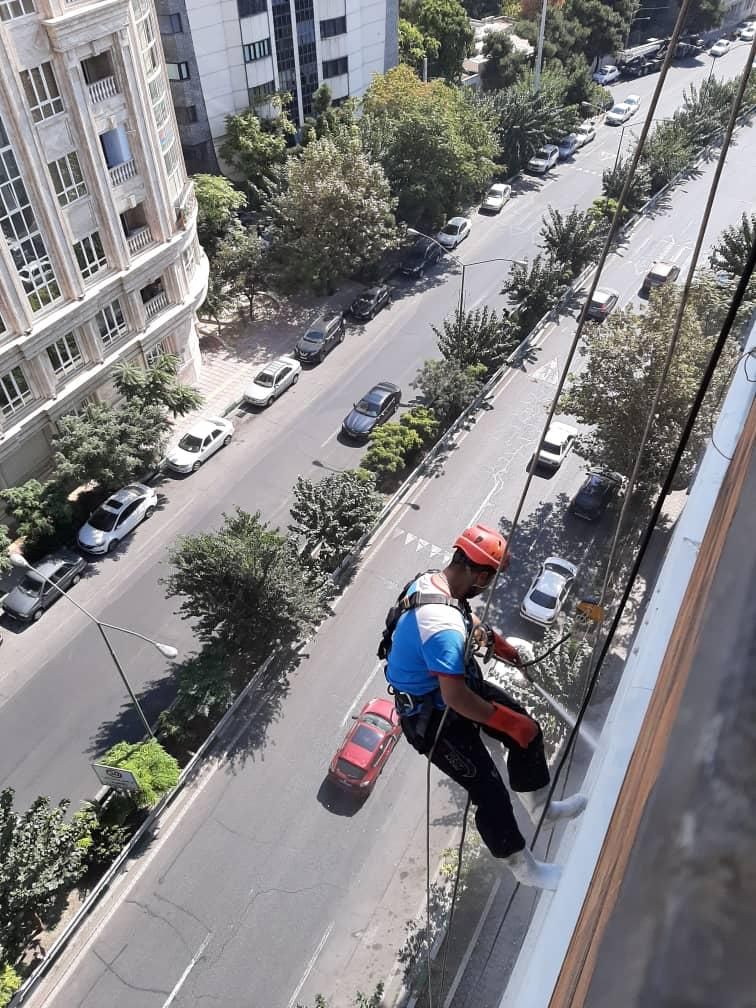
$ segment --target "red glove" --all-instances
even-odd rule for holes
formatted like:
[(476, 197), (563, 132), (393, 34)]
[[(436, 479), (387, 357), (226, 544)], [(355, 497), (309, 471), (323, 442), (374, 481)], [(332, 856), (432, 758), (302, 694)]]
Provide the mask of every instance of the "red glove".
[(508, 643), (500, 634), (493, 630), (494, 652), (497, 657), (503, 659), (516, 667), (520, 666), (520, 658), (517, 649)]
[(485, 726), (504, 733), (512, 737), (523, 748), (527, 748), (537, 735), (539, 730), (538, 723), (528, 716), (517, 712), (493, 701), (494, 712), (488, 720), (484, 722)]

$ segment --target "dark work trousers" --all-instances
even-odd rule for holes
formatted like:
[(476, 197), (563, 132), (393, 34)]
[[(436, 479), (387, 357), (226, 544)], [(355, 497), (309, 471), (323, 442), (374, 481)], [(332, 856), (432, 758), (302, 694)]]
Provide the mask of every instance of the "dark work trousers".
[[(467, 791), (476, 810), (476, 824), (481, 837), (494, 857), (504, 858), (525, 848), (525, 841), (516, 822), (509, 793), (481, 737), (481, 731), (506, 746), (508, 774), (512, 790), (518, 792), (535, 791), (547, 785), (550, 779), (540, 727), (537, 735), (527, 748), (523, 748), (509, 735), (486, 727), (462, 717), (450, 709), (433, 752), (432, 763)], [(443, 711), (434, 710), (422, 739), (417, 736), (418, 717), (403, 717), (401, 723), (404, 735), (415, 749), (425, 755), (430, 751)], [(500, 688), (481, 679), (474, 687), (475, 692), (487, 700), (494, 701), (519, 713), (528, 714), (526, 710)]]

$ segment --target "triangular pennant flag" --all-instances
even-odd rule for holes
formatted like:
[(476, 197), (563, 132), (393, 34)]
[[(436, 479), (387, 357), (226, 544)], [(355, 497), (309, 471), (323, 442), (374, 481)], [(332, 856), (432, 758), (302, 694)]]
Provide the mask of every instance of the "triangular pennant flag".
[(431, 556), (432, 557), (440, 553), (441, 553), (441, 548), (431, 544), (430, 554)]
[(392, 534), (391, 538), (393, 539), (403, 535), (405, 534), (403, 529), (399, 527), (397, 527)]
[(429, 542), (423, 539), (418, 538), (418, 549), (423, 548), (425, 548), (429, 546)]
[(417, 537), (414, 535), (410, 533), (406, 533), (405, 538), (405, 545), (409, 545), (408, 544), (415, 541)]

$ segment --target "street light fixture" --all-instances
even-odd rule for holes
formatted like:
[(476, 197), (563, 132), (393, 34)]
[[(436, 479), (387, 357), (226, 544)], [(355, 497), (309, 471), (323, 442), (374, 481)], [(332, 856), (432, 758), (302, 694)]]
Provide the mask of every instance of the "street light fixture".
[(42, 581), (50, 584), (59, 594), (67, 599), (92, 622), (96, 625), (105, 643), (123, 683), (150, 738), (155, 738), (154, 734), (115, 652), (108, 637), (105, 633), (105, 629), (115, 630), (142, 640), (156, 648), (163, 656), (169, 659), (175, 659), (179, 651), (173, 646), (159, 642), (133, 630), (104, 622), (98, 619), (70, 595), (31, 564), (20, 553), (10, 553), (11, 564), (15, 567), (33, 572)]

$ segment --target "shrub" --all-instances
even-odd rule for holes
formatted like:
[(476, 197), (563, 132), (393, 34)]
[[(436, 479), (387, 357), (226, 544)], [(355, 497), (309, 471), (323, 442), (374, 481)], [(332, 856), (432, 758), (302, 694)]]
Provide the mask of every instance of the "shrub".
[(121, 742), (112, 747), (100, 761), (107, 765), (130, 771), (136, 777), (140, 790), (132, 795), (133, 800), (138, 808), (149, 808), (178, 783), (180, 773), (178, 764), (174, 757), (170, 756), (156, 739), (134, 744)]
[(14, 994), (21, 987), (21, 978), (10, 965), (4, 964), (0, 968), (0, 1008), (5, 1008), (9, 1003)]

